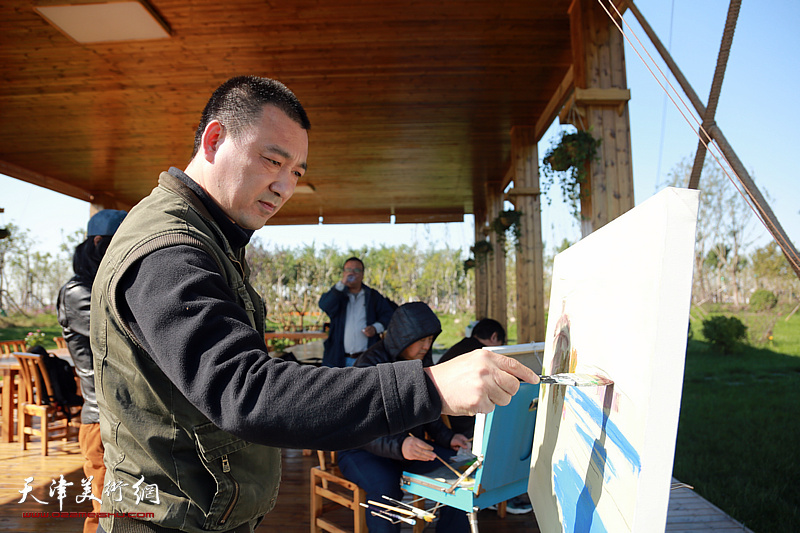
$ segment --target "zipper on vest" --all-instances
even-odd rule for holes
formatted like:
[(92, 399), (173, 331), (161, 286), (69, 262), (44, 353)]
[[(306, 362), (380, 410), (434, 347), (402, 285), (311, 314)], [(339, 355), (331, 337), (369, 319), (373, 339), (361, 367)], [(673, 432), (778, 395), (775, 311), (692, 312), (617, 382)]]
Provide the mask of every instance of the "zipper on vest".
[(243, 280), (245, 277), (244, 267), (243, 266), (239, 259), (237, 258), (231, 254), (230, 255), (229, 253), (228, 258), (237, 268), (238, 266), (237, 270)]
[(224, 525), (230, 516), (238, 500), (240, 490), (240, 486), (230, 473), (231, 468), (229, 463), (228, 456), (225, 455), (221, 457), (222, 461), (223, 472), (229, 479), (233, 483), (234, 491), (230, 501), (226, 509), (218, 523), (218, 525)]

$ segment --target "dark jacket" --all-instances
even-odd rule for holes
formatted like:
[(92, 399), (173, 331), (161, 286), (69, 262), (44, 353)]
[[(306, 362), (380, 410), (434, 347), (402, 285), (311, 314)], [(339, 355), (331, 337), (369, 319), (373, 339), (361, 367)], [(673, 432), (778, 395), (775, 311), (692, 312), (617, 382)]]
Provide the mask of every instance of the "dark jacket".
[[(92, 296), (91, 334), (103, 441), (106, 448), (106, 482), (126, 482), (124, 498), (103, 498), (103, 511), (155, 513), (151, 521), (183, 531), (224, 530), (249, 523), (248, 531), (274, 505), (280, 474), (280, 447), (334, 449), (363, 442), (438, 418), (442, 406), (437, 392), (417, 361), (377, 369), (322, 369), (269, 358), (263, 336), (263, 307), (249, 283), (244, 248), (251, 234), (234, 225), (190, 178), (175, 168), (160, 176), (158, 187), (132, 210), (115, 235), (98, 272)], [(134, 500), (132, 486), (138, 482), (157, 486), (160, 503)], [(100, 522), (110, 532), (115, 514)]]
[(484, 348), (484, 345), (477, 339), (473, 337), (466, 337), (448, 349), (445, 353), (439, 360), (437, 364), (440, 364), (450, 360), (460, 355), (479, 349)]
[[(426, 304), (419, 302), (403, 304), (395, 312), (384, 337), (357, 359), (355, 367), (375, 366), (399, 361), (401, 352), (414, 342), (428, 336), (437, 337), (441, 332), (441, 324), (437, 317)], [(439, 445), (448, 448), (455, 433), (444, 425), (440, 417), (433, 421), (416, 427), (411, 430), (376, 439), (360, 448), (379, 456), (400, 460), (404, 459), (402, 453), (402, 444), (409, 433), (423, 440), (427, 436)], [(432, 366), (432, 352), (430, 349), (422, 360), (424, 367)]]
[(81, 413), (81, 423), (86, 424), (99, 423), (99, 414), (95, 391), (93, 360), (90, 343), (90, 331), (89, 326), (91, 295), (91, 283), (75, 275), (59, 291), (57, 302), (57, 310), (58, 320), (60, 325), (78, 376), (80, 380), (81, 393), (83, 397), (83, 405)]
[[(323, 366), (334, 367), (344, 367), (346, 359), (344, 348), (344, 334), (347, 308), (349, 301), (347, 290), (338, 290), (335, 286), (320, 297), (319, 307), (328, 314), (331, 320), (330, 330), (327, 338), (324, 343)], [(365, 294), (366, 320), (367, 326), (379, 322), (386, 329), (391, 319), (396, 305), (376, 290), (362, 284)], [(368, 347), (373, 346), (379, 339), (378, 335), (368, 338)]]

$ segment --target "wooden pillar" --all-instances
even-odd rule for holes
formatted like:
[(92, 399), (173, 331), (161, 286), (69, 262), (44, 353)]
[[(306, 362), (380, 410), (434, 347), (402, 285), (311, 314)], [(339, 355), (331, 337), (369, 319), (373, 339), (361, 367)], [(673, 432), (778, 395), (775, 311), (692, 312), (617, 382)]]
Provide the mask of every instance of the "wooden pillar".
[(521, 212), (521, 234), (516, 254), (517, 304), (517, 343), (545, 341), (543, 246), (541, 224), (541, 211), (539, 181), (538, 152), (534, 127), (513, 127), (511, 134), (511, 160), (514, 167), (514, 189), (510, 190), (516, 210)]
[[(475, 275), (475, 318), (478, 320), (488, 317), (489, 311), (489, 296), (488, 261), (476, 256)], [(474, 233), (476, 242), (484, 240), (486, 236), (484, 230), (486, 219), (486, 211), (485, 206), (481, 206), (475, 205), (475, 228)]]
[[(505, 256), (503, 248), (504, 242), (493, 231), (487, 236), (495, 251), (487, 257), (489, 283), (488, 288), (488, 317), (498, 321), (507, 331), (507, 296), (506, 287)], [(503, 209), (504, 198), (500, 183), (490, 182), (487, 186), (487, 218), (490, 223), (496, 218)]]
[(576, 108), (578, 117), (576, 128), (589, 130), (594, 137), (601, 140), (597, 159), (591, 162), (588, 183), (582, 186), (582, 195), (587, 197), (581, 201), (582, 229), (584, 237), (634, 207), (629, 112), (627, 102), (630, 96), (627, 84), (624, 51), (624, 39), (606, 13), (595, 0), (574, 0), (569, 11), (570, 17), (574, 72), (575, 94), (572, 101)]

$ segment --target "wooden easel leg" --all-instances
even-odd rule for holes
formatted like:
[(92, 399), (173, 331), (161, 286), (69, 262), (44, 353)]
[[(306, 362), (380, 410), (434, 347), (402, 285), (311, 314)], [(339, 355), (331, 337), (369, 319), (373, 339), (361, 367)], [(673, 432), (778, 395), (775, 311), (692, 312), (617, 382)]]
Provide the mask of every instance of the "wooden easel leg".
[(499, 518), (505, 518), (507, 510), (507, 501), (504, 501), (497, 504), (497, 513)]

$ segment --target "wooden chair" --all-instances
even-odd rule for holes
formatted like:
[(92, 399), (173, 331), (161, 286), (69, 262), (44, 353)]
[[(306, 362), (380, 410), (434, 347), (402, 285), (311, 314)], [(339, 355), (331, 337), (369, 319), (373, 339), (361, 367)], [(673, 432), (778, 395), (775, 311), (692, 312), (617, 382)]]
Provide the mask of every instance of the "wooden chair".
[[(80, 408), (69, 407), (71, 416), (69, 420), (65, 413), (57, 410), (54, 405), (48, 403), (53, 394), (53, 390), (45, 364), (39, 355), (27, 353), (13, 352), (20, 365), (20, 388), (18, 406), (18, 432), (21, 445), (23, 450), (27, 449), (27, 445), (31, 435), (40, 437), (42, 445), (42, 456), (48, 456), (48, 443), (51, 439), (60, 438), (66, 440), (69, 436), (71, 428), (78, 428), (80, 424)], [(40, 423), (38, 427), (34, 427), (32, 417), (39, 417)]]
[(10, 355), (14, 352), (25, 352), (27, 348), (25, 340), (8, 340), (6, 341), (0, 341), (0, 353), (6, 355)]
[[(348, 533), (322, 516), (338, 509), (337, 505), (347, 508), (353, 512), (354, 533), (367, 533), (365, 509), (360, 503), (366, 503), (366, 492), (356, 484), (343, 477), (338, 467), (336, 452), (326, 452), (317, 450), (320, 465), (311, 468), (311, 533), (319, 533), (323, 530), (334, 533)], [(413, 527), (413, 533), (422, 533), (425, 527), (425, 523), (419, 519)], [(414, 506), (420, 509), (424, 508), (424, 500), (414, 501)], [(327, 499), (330, 503), (322, 501)]]
[(53, 339), (56, 344), (58, 349), (63, 349), (68, 347), (64, 337), (53, 337)]
[(342, 506), (353, 512), (353, 533), (367, 533), (365, 510), (359, 503), (366, 503), (366, 492), (356, 484), (343, 477), (336, 463), (336, 452), (329, 452), (317, 451), (321, 465), (310, 468), (311, 480), (310, 486), (311, 494), (311, 533), (319, 533), (324, 530), (333, 533), (347, 533), (324, 516)]
[[(0, 341), (0, 354), (7, 356), (9, 356), (14, 352), (25, 352), (27, 348), (25, 340), (8, 340), (6, 341)], [(7, 384), (4, 382), (7, 380), (0, 380), (0, 391), (4, 391), (7, 395), (10, 395), (11, 403), (16, 404), (17, 399), (16, 388), (16, 382)], [(8, 386), (8, 391), (4, 390)]]

